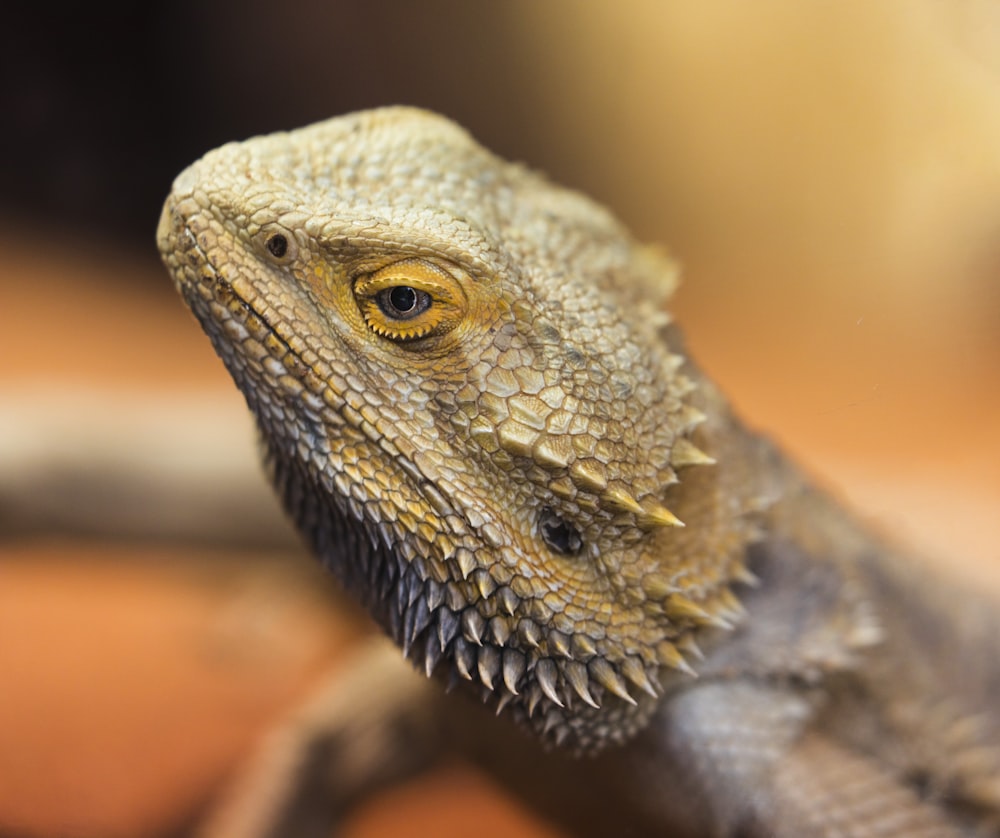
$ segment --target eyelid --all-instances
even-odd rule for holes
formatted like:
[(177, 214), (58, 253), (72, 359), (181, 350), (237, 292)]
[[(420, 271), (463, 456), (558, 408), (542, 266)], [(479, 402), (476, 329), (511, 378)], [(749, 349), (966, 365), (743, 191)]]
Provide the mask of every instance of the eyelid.
[[(356, 300), (366, 324), (377, 335), (399, 343), (449, 332), (463, 319), (468, 307), (467, 299), (459, 281), (443, 267), (419, 258), (410, 258), (393, 263), (355, 280), (353, 288)], [(411, 318), (397, 319), (385, 312), (379, 303), (379, 296), (396, 287), (409, 287), (429, 297), (429, 305)]]

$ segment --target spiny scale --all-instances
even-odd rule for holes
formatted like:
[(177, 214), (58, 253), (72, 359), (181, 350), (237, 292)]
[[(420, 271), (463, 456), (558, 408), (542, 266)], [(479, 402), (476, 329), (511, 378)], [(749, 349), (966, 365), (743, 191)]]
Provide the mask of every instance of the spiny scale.
[(693, 444), (689, 439), (682, 437), (675, 441), (671, 451), (671, 465), (675, 468), (681, 468), (700, 465), (714, 465), (716, 460)]
[(507, 692), (502, 692), (496, 706), (496, 714), (498, 717), (501, 713), (515, 697), (516, 693)]
[(687, 662), (675, 644), (667, 641), (664, 641), (657, 645), (657, 656), (661, 663), (669, 667), (683, 672), (691, 677), (697, 677), (696, 673)]
[(477, 657), (474, 652), (472, 647), (467, 644), (462, 637), (457, 637), (453, 643), (455, 667), (459, 674), (466, 680), (472, 680), (473, 672), (476, 668), (476, 661)]
[(681, 621), (690, 621), (704, 625), (712, 624), (712, 616), (703, 606), (676, 592), (667, 597), (663, 604), (664, 611), (672, 620)]
[[(379, 577), (397, 579), (388, 620), (408, 657), (414, 658), (429, 677), (443, 660), (451, 660), (448, 677), (476, 683), (484, 700), (495, 702), (497, 712), (520, 706), (521, 718), (535, 716), (540, 704), (546, 705), (544, 736), (552, 741), (568, 740), (571, 722), (585, 707), (600, 713), (611, 695), (630, 706), (638, 707), (632, 688), (654, 700), (662, 693), (655, 674), (638, 657), (627, 656), (615, 665), (603, 656), (594, 640), (580, 632), (569, 634), (550, 628), (545, 631), (529, 618), (516, 618), (516, 597), (507, 586), (486, 585), (493, 597), (493, 616), (486, 620), (477, 606), (467, 605), (457, 614), (449, 605), (451, 589), (419, 574), (428, 572), (429, 562), (400, 563), (395, 571), (380, 570)], [(715, 624), (718, 620), (708, 607), (733, 615), (740, 604), (729, 591), (718, 593), (703, 606), (681, 595), (664, 575), (652, 574), (641, 580), (646, 596), (659, 596), (660, 607), (676, 622)], [(690, 676), (695, 675), (684, 655), (684, 649), (697, 658), (697, 649), (687, 630), (674, 642), (662, 641), (654, 648), (657, 663)], [(486, 573), (478, 567), (472, 580), (478, 587)]]
[(494, 690), (494, 681), (499, 676), (501, 667), (501, 657), (496, 647), (489, 645), (479, 650), (478, 659), (478, 671), (483, 684), (490, 690)]
[(644, 576), (641, 581), (641, 586), (644, 592), (650, 600), (657, 601), (663, 600), (670, 595), (677, 593), (679, 589), (669, 578), (661, 574), (656, 573), (652, 573)]
[(599, 706), (589, 691), (589, 678), (586, 666), (576, 661), (570, 661), (565, 664), (563, 671), (570, 685), (585, 703), (598, 710)]
[(437, 644), (430, 638), (428, 638), (425, 647), (425, 673), (427, 677), (431, 677), (438, 663), (442, 657), (443, 649), (442, 645)]
[(459, 619), (454, 612), (447, 608), (439, 608), (436, 613), (438, 614), (437, 629), (438, 638), (441, 651), (444, 651), (455, 636), (459, 628)]
[(600, 684), (611, 692), (630, 704), (635, 705), (636, 701), (628, 691), (626, 684), (607, 661), (601, 658), (595, 658), (588, 666), (591, 676)]
[(548, 633), (548, 644), (551, 649), (563, 657), (570, 657), (570, 642), (568, 637), (561, 632), (553, 630)]
[[(528, 617), (517, 618), (513, 592), (506, 585), (492, 585), (493, 600), (481, 604), (494, 615), (486, 620), (477, 605), (465, 605), (459, 613), (452, 609), (450, 587), (418, 575), (428, 572), (429, 562), (400, 562), (394, 571), (380, 570), (379, 578), (394, 577), (397, 581), (387, 617), (405, 651), (429, 677), (440, 669), (441, 661), (451, 661), (446, 673), (449, 683), (472, 682), (484, 700), (493, 703), (498, 714), (513, 707), (516, 717), (532, 723), (545, 739), (556, 744), (573, 739), (576, 748), (587, 749), (594, 740), (582, 736), (577, 720), (585, 713), (605, 713), (612, 698), (638, 709), (637, 694), (646, 702), (662, 695), (656, 672), (636, 656), (626, 656), (615, 664), (604, 657), (598, 643), (584, 633), (565, 633), (552, 628), (544, 629)], [(685, 632), (675, 645), (664, 641), (654, 650), (657, 664), (694, 675), (680, 648), (692, 649)], [(642, 581), (647, 594), (668, 592), (662, 602), (674, 597), (674, 610), (687, 616), (703, 614), (695, 605), (679, 598), (666, 578), (654, 575)], [(733, 609), (733, 597), (718, 597), (719, 607)], [(506, 600), (516, 613), (511, 616), (501, 604)], [(472, 584), (478, 584), (484, 572), (479, 567)], [(537, 720), (541, 708), (543, 721)]]
[(542, 659), (537, 662), (534, 671), (535, 676), (541, 689), (549, 699), (553, 703), (561, 709), (565, 706), (557, 691), (557, 669), (555, 663), (549, 659)]
[(645, 507), (623, 488), (617, 486), (605, 490), (600, 496), (601, 500), (614, 510), (627, 512), (636, 516), (637, 522), (642, 529), (649, 530), (664, 527), (683, 527), (684, 523), (666, 507), (658, 503), (653, 503)]
[(467, 580), (472, 572), (478, 567), (474, 554), (469, 550), (464, 548), (460, 548), (456, 551), (455, 558), (462, 576), (462, 580)]
[(505, 616), (497, 615), (488, 621), (487, 628), (493, 640), (498, 646), (502, 647), (506, 646), (511, 634), (510, 622)]
[(622, 671), (626, 678), (653, 698), (657, 698), (659, 693), (654, 685), (649, 678), (646, 668), (635, 658), (627, 658), (622, 665)]
[(690, 633), (682, 636), (675, 642), (677, 647), (682, 653), (700, 661), (704, 660), (704, 654)]
[(525, 656), (516, 650), (508, 649), (503, 652), (503, 663), (502, 672), (504, 684), (509, 692), (514, 695), (518, 695), (518, 684), (526, 669), (526, 665)]
[(527, 710), (529, 718), (533, 717), (538, 706), (542, 699), (542, 693), (539, 687), (537, 685), (532, 687), (528, 695)]
[(646, 530), (650, 530), (661, 527), (683, 527), (686, 525), (676, 515), (664, 506), (660, 504), (654, 504), (639, 513), (637, 517), (639, 526)]
[(485, 628), (485, 622), (477, 609), (470, 606), (463, 611), (461, 618), (461, 623), (464, 637), (470, 642), (478, 646), (482, 646), (482, 635)]

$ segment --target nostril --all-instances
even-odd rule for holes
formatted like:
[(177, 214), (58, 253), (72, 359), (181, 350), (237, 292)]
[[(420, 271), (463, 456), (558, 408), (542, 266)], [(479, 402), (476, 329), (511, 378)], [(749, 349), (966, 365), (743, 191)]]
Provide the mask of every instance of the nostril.
[(274, 234), (267, 239), (266, 246), (271, 255), (279, 259), (285, 256), (288, 250), (288, 240), (283, 234)]

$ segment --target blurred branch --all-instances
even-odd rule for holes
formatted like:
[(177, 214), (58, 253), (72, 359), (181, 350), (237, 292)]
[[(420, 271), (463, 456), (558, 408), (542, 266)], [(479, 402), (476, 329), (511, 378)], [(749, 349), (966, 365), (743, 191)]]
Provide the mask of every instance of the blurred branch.
[(0, 537), (52, 534), (70, 534), (231, 545), (266, 550), (300, 545), (271, 492), (259, 467), (249, 419), (236, 426), (219, 419), (220, 405), (209, 397), (158, 397), (147, 394), (84, 391), (56, 392), (27, 389), (5, 393), (0, 401)]

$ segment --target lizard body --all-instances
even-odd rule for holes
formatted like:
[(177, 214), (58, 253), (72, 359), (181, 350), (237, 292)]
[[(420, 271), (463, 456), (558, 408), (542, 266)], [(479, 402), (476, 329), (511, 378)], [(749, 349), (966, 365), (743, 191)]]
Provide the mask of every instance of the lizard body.
[[(676, 280), (671, 262), (633, 240), (603, 208), (483, 149), (450, 121), (414, 109), (396, 108), (351, 115), (295, 131), (225, 145), (180, 174), (160, 220), (159, 246), (176, 285), (229, 369), (260, 425), (268, 470), (288, 511), (314, 550), (418, 666), (475, 692), (556, 750), (559, 770), (624, 790), (649, 827), (695, 834), (937, 835), (994, 834), (1000, 809), (999, 625), (988, 604), (960, 595), (876, 542), (731, 415), (723, 398), (688, 359), (663, 306)], [(499, 725), (480, 715), (471, 728)]]

